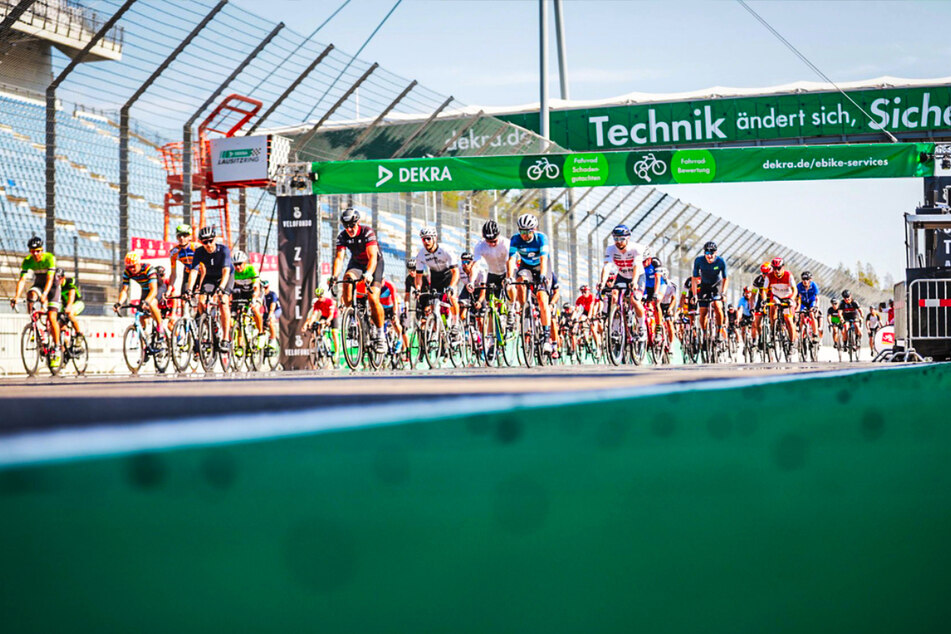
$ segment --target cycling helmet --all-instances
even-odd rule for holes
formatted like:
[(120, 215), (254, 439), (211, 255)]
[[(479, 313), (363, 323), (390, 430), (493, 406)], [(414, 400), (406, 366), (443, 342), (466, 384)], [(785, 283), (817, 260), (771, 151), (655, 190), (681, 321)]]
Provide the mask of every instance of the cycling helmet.
[(408, 269), (415, 270), (416, 266), (416, 260), (415, 258), (411, 258), (407, 261), (406, 265)]
[(517, 227), (519, 231), (532, 231), (538, 227), (538, 218), (533, 214), (527, 213), (521, 215), (517, 220)]
[(232, 261), (235, 266), (239, 266), (247, 263), (248, 259), (248, 255), (244, 251), (240, 250), (235, 250), (232, 255)]
[(776, 257), (772, 259), (771, 264), (773, 268), (778, 269), (783, 268), (784, 264), (783, 258), (779, 257)]
[(761, 273), (765, 275), (770, 273), (771, 271), (771, 267), (770, 263), (766, 262), (765, 262), (761, 265), (760, 269)]
[(320, 299), (322, 298), (324, 293), (324, 289), (319, 286), (315, 288), (314, 293), (314, 298), (316, 299)]
[(216, 229), (212, 226), (205, 226), (200, 229), (198, 234), (199, 240), (203, 242), (209, 240), (213, 240), (216, 236)]
[(751, 292), (751, 290), (749, 286), (744, 286), (742, 290), (742, 291), (744, 295), (750, 292)]
[(612, 231), (612, 235), (615, 239), (622, 238), (627, 238), (631, 236), (631, 232), (629, 228), (625, 225), (617, 225)]
[(28, 244), (28, 249), (31, 250), (42, 248), (43, 244), (42, 239), (37, 236), (34, 236), (29, 239)]
[(187, 224), (179, 224), (176, 228), (176, 236), (179, 237), (188, 236), (192, 235), (192, 227)]
[(716, 252), (718, 249), (717, 244), (713, 241), (709, 241), (705, 243), (704, 247), (704, 251), (707, 252)]
[(359, 212), (351, 207), (347, 207), (342, 213), (341, 216), (341, 223), (345, 226), (352, 226), (359, 222), (360, 218)]
[(839, 303), (839, 299), (835, 297), (833, 297), (832, 299), (831, 297), (830, 303), (833, 305), (835, 305)]
[(263, 288), (267, 288), (269, 285), (269, 281), (266, 279), (262, 279), (261, 278), (260, 283)]
[(590, 291), (590, 287), (586, 284), (585, 285), (581, 285), (580, 289), (579, 289), (582, 293)]
[(160, 265), (155, 268), (157, 274), (159, 278), (164, 279), (166, 271), (165, 267)]
[(419, 233), (421, 238), (427, 238), (427, 237), (436, 239), (437, 235), (437, 230), (433, 227), (428, 226), (422, 228)]
[(847, 289), (843, 290), (841, 294), (843, 299), (850, 299), (851, 297), (851, 292)]
[(131, 251), (126, 254), (124, 260), (124, 264), (126, 268), (137, 268), (141, 263), (141, 257), (139, 253), (135, 251)]
[(803, 271), (801, 275), (801, 280), (806, 281), (811, 280), (812, 278), (811, 272), (807, 271)]
[(55, 270), (54, 277), (64, 277), (65, 275), (65, 270), (61, 267), (57, 267)]
[(473, 255), (470, 251), (466, 251), (461, 254), (460, 259), (463, 261), (470, 261), (473, 259)]
[(482, 236), (487, 240), (492, 240), (497, 238), (500, 234), (500, 230), (497, 222), (493, 220), (490, 220), (483, 224), (482, 231)]

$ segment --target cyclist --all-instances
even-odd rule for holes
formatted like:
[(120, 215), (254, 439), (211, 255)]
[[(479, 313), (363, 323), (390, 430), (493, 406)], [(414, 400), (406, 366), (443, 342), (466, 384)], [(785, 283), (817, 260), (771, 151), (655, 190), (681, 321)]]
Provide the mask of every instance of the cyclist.
[(248, 261), (248, 256), (243, 250), (235, 250), (232, 255), (232, 261), (235, 268), (234, 278), (234, 292), (231, 301), (248, 301), (259, 337), (264, 337), (264, 324), (261, 297), (260, 276), (256, 267)]
[[(663, 319), (668, 341), (673, 341), (673, 320), (675, 308), (675, 300), (677, 297), (677, 285), (672, 280), (668, 280), (664, 286), (663, 284), (664, 291), (659, 297), (659, 302), (660, 314)], [(663, 279), (667, 279), (666, 269), (661, 268), (661, 274)]]
[(843, 321), (843, 335), (847, 337), (847, 328), (855, 328), (859, 341), (862, 336), (861, 322), (859, 320), (863, 317), (861, 308), (857, 301), (853, 300), (850, 291), (846, 289), (842, 291), (842, 299), (839, 305), (839, 315)]
[(726, 316), (728, 334), (732, 334), (735, 332), (738, 325), (738, 312), (736, 307), (730, 302), (727, 307)]
[[(503, 298), (503, 285), (507, 272), (507, 264), (509, 257), (510, 245), (508, 239), (501, 237), (498, 223), (492, 219), (483, 224), (481, 232), (483, 238), (475, 247), (473, 253), (473, 264), (485, 270), (485, 284), (488, 288), (489, 293), (499, 298)], [(515, 297), (515, 287), (507, 287), (505, 291), (509, 308), (507, 317), (510, 328), (515, 326), (517, 319), (516, 312), (510, 308)], [(480, 299), (484, 299), (484, 291)]]
[(842, 345), (841, 334), (843, 322), (840, 313), (839, 298), (832, 297), (831, 304), (826, 314), (827, 320), (831, 330), (835, 349)]
[[(160, 265), (155, 266), (157, 286), (157, 303), (164, 320), (169, 317), (172, 307), (171, 300), (167, 299), (170, 294), (170, 282), (166, 277), (166, 270), (164, 266)], [(171, 327), (174, 323), (170, 323), (169, 330), (171, 333)]]
[(645, 257), (642, 263), (643, 272), (639, 279), (639, 283), (643, 288), (645, 305), (651, 302), (658, 327), (663, 323), (663, 315), (660, 309), (660, 301), (666, 293), (668, 284), (667, 277), (667, 272), (660, 259), (645, 252)]
[(692, 285), (698, 300), (700, 324), (701, 328), (706, 328), (708, 308), (713, 304), (718, 328), (718, 337), (723, 337), (724, 315), (723, 311), (722, 296), (725, 292), (728, 280), (726, 263), (723, 258), (717, 255), (718, 248), (715, 242), (709, 240), (704, 246), (704, 253), (695, 259), (693, 267), (693, 276)]
[[(792, 306), (798, 295), (791, 271), (784, 270), (784, 260), (780, 257), (775, 257), (771, 262), (771, 269), (767, 277), (768, 287), (771, 301), (774, 305), (770, 306), (770, 322), (775, 324), (780, 306), (784, 308)], [(782, 317), (794, 348), (797, 341), (797, 335), (793, 320), (793, 316), (791, 310), (784, 310)]]
[[(544, 334), (544, 352), (551, 352), (551, 317), (549, 307), (549, 299), (551, 280), (549, 262), (550, 253), (548, 237), (537, 230), (538, 220), (535, 215), (527, 213), (521, 215), (517, 220), (518, 233), (509, 240), (509, 257), (507, 263), (507, 275), (510, 280), (516, 277), (520, 280), (533, 282), (539, 310), (539, 315)], [(517, 286), (515, 301), (520, 312), (527, 299), (527, 286)]]
[(66, 277), (64, 268), (56, 268), (56, 281), (61, 287), (62, 312), (70, 321), (77, 335), (83, 334), (80, 328), (77, 317), (83, 312), (85, 306), (82, 297), (78, 284), (74, 278)]
[(413, 290), (415, 287), (415, 273), (416, 261), (414, 257), (407, 260), (406, 265), (407, 271), (404, 283), (404, 302), (408, 307), (410, 304), (412, 288)]
[(482, 272), (474, 270), (473, 254), (468, 251), (464, 251), (460, 257), (460, 269), (457, 295), (460, 303), (460, 316), (464, 324), (468, 316), (468, 306), (475, 308), (475, 298), (473, 295), (475, 286), (481, 284), (483, 279)]
[(186, 287), (186, 295), (191, 293), (188, 289), (197, 289), (199, 296), (198, 311), (204, 311), (208, 297), (217, 298), (219, 308), (223, 339), (220, 344), (223, 351), (230, 352), (231, 346), (231, 312), (230, 297), (234, 287), (234, 267), (230, 250), (225, 244), (216, 244), (216, 229), (210, 225), (199, 229), (199, 240), (201, 247), (194, 252), (193, 264)]
[(598, 297), (592, 293), (590, 288), (586, 283), (580, 287), (580, 293), (575, 303), (575, 316), (584, 326), (587, 321), (592, 332), (593, 337), (597, 346), (600, 347), (601, 327), (601, 322), (596, 318), (600, 312)]
[(192, 239), (192, 227), (187, 224), (179, 224), (176, 228), (176, 236), (178, 243), (171, 248), (169, 252), (169, 256), (171, 265), (170, 280), (170, 286), (174, 287), (177, 275), (177, 271), (179, 263), (182, 265), (183, 272), (181, 284), (179, 291), (179, 295), (185, 295), (187, 290), (191, 290), (190, 288), (186, 288), (189, 277), (189, 273), (194, 265), (193, 260), (195, 251), (198, 246)]
[(752, 327), (752, 335), (755, 340), (759, 335), (759, 329), (764, 312), (764, 306), (767, 300), (768, 282), (768, 276), (772, 269), (770, 262), (763, 262), (760, 267), (760, 273), (754, 278), (751, 289), (752, 295), (751, 301), (752, 305), (752, 309), (755, 315), (754, 321)]
[(55, 272), (56, 264), (54, 254), (43, 251), (43, 242), (38, 236), (32, 236), (28, 242), (28, 249), (31, 254), (22, 261), (20, 276), (16, 286), (14, 297), (9, 302), (15, 310), (19, 297), (27, 283), (26, 276), (31, 270), (34, 276), (32, 285), (27, 292), (27, 298), (36, 301), (40, 301), (45, 306), (54, 343), (53, 355), (50, 360), (51, 367), (58, 367), (61, 361), (59, 356), (60, 338), (60, 331), (58, 319), (58, 313), (60, 309), (60, 290), (55, 278)]
[(340, 319), (335, 301), (329, 294), (325, 295), (324, 289), (319, 286), (314, 291), (314, 299), (312, 308), (308, 316), (302, 326), (302, 332), (307, 332), (315, 322), (321, 323), (324, 327), (329, 329), (332, 338), (334, 350), (339, 350), (338, 340), (338, 336), (340, 325)]
[(453, 324), (451, 329), (455, 337), (462, 337), (458, 322), (459, 310), (458, 302), (455, 296), (455, 291), (460, 275), (459, 268), (452, 253), (438, 244), (438, 238), (436, 229), (432, 227), (423, 227), (419, 234), (423, 245), (416, 257), (416, 290), (421, 292), (423, 275), (428, 269), (430, 291), (434, 294), (447, 293)]
[(818, 342), (820, 330), (816, 317), (819, 288), (809, 271), (804, 271), (801, 275), (801, 282), (797, 284), (797, 313), (805, 313), (803, 318), (808, 319), (812, 327), (813, 336), (812, 337), (814, 342)]
[(270, 338), (268, 344), (269, 348), (275, 349), (278, 335), (279, 320), (282, 314), (279, 298), (276, 292), (269, 290), (269, 282), (265, 279), (261, 279), (260, 283), (262, 291), (263, 319), (269, 330)]
[[(638, 327), (638, 336), (643, 339), (646, 335), (645, 314), (639, 291), (633, 284), (636, 279), (646, 248), (642, 244), (630, 241), (631, 231), (626, 225), (618, 225), (612, 230), (613, 244), (607, 246), (605, 253), (601, 276), (601, 285), (612, 289), (613, 300), (617, 302), (617, 294), (613, 291), (631, 290), (628, 296), (636, 316)], [(616, 269), (616, 276), (612, 284), (608, 278), (610, 269)]]
[[(384, 260), (374, 231), (370, 226), (359, 224), (360, 216), (359, 212), (350, 206), (341, 213), (341, 222), (344, 228), (338, 235), (336, 241), (336, 255), (333, 263), (332, 274), (327, 287), (332, 290), (343, 266), (345, 256), (348, 250), (351, 256), (344, 270), (344, 277), (351, 280), (362, 279), (368, 287), (368, 299), (369, 315), (375, 330), (373, 334), (374, 345), (377, 352), (384, 352), (386, 348), (383, 328), (384, 312), (379, 299), (384, 276)], [(348, 284), (343, 287), (341, 298), (342, 305), (349, 307), (353, 304), (353, 287)]]
[[(142, 262), (140, 254), (136, 250), (126, 254), (124, 261), (124, 271), (118, 299), (113, 308), (114, 312), (118, 313), (122, 304), (126, 302), (129, 292), (130, 282), (135, 281), (140, 287), (141, 292), (139, 303), (140, 307), (145, 306), (157, 324), (158, 333), (162, 335), (164, 331), (163, 326), (163, 321), (158, 304), (159, 285), (155, 269), (147, 263)], [(144, 314), (141, 319), (144, 328)]]
[(875, 355), (874, 342), (875, 333), (883, 326), (883, 319), (881, 315), (876, 309), (874, 305), (869, 305), (869, 311), (865, 318), (868, 335), (868, 341), (870, 352), (873, 356)]
[(743, 295), (737, 303), (737, 310), (739, 314), (738, 326), (740, 329), (741, 336), (745, 341), (747, 328), (751, 328), (751, 336), (756, 337), (752, 332), (753, 320), (753, 305), (755, 301), (752, 296), (752, 289), (748, 286), (743, 287)]
[(399, 318), (401, 311), (401, 305), (398, 293), (395, 287), (388, 279), (384, 279), (380, 294), (380, 299), (384, 312), (384, 318), (389, 319), (398, 337), (397, 342), (395, 346), (394, 353), (399, 353), (404, 346), (408, 346), (408, 340)]
[(887, 325), (894, 325), (895, 314), (894, 311), (894, 300), (889, 298), (887, 306)]

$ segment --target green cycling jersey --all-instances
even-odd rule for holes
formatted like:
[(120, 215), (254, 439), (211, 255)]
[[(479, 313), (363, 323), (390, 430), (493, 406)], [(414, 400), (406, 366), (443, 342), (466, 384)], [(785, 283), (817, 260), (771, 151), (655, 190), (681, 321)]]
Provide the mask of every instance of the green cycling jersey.
[(249, 291), (253, 288), (254, 284), (259, 278), (259, 274), (255, 266), (250, 264), (245, 264), (241, 270), (235, 269), (234, 282), (236, 288), (243, 291)]
[(49, 252), (44, 252), (38, 261), (32, 255), (25, 258), (21, 266), (20, 278), (25, 277), (30, 271), (34, 271), (34, 286), (43, 287), (47, 281), (47, 277), (55, 268), (55, 258), (53, 254)]
[(74, 290), (75, 294), (74, 301), (76, 302), (81, 301), (82, 297), (79, 287), (74, 278), (66, 278), (63, 283), (61, 289), (62, 301), (64, 306), (68, 304), (70, 290)]

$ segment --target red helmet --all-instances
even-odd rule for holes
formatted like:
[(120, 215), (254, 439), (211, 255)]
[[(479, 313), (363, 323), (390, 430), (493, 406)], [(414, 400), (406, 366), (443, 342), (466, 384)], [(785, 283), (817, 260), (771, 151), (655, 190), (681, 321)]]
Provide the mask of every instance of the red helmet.
[(771, 267), (770, 263), (766, 262), (765, 262), (761, 265), (760, 269), (762, 274), (767, 274), (771, 271)]
[(779, 257), (775, 257), (772, 261), (772, 267), (776, 269), (782, 268), (784, 264), (783, 258)]
[(745, 294), (751, 292), (750, 287), (748, 286), (744, 286), (742, 291), (744, 295)]

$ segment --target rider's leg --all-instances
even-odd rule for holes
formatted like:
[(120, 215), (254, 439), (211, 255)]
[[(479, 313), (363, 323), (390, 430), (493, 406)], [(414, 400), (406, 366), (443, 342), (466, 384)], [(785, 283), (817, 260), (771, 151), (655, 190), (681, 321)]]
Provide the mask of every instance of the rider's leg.
[(373, 323), (377, 328), (382, 328), (384, 320), (384, 311), (380, 299), (381, 288), (375, 284), (372, 285), (368, 294), (368, 301), (370, 309), (370, 316)]
[(224, 341), (230, 341), (231, 333), (230, 334), (231, 322), (231, 314), (230, 295), (219, 295), (219, 309), (221, 317), (221, 322), (223, 330), (223, 337)]
[(52, 308), (48, 310), (48, 315), (50, 327), (53, 337), (54, 344), (58, 347), (60, 344), (60, 328), (58, 320), (58, 314), (57, 310)]
[(724, 335), (724, 321), (725, 323), (724, 315), (723, 302), (720, 300), (718, 300), (713, 303), (716, 318), (716, 322), (719, 332), (719, 334), (722, 338)]
[(157, 300), (153, 299), (147, 303), (151, 315), (157, 326), (157, 329), (160, 334), (163, 333), (163, 322), (160, 310), (158, 306)]
[(797, 336), (796, 329), (794, 325), (792, 316), (791, 311), (788, 310), (784, 312), (784, 318), (787, 330), (789, 334), (791, 343), (795, 343), (797, 340)]
[(540, 321), (543, 327), (550, 327), (550, 318), (548, 300), (548, 293), (543, 290), (536, 291), (536, 299), (538, 300)]
[(252, 311), (252, 316), (254, 320), (257, 330), (259, 334), (264, 334), (263, 312), (261, 306), (253, 303), (251, 307)]
[(699, 309), (699, 317), (700, 327), (703, 331), (706, 327), (708, 315), (708, 308), (701, 306)]

